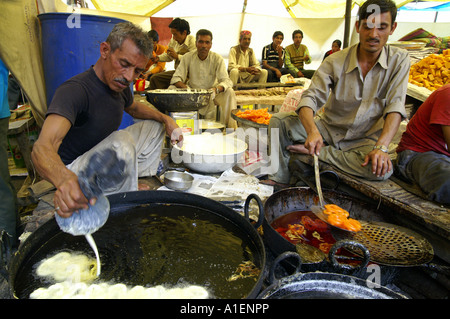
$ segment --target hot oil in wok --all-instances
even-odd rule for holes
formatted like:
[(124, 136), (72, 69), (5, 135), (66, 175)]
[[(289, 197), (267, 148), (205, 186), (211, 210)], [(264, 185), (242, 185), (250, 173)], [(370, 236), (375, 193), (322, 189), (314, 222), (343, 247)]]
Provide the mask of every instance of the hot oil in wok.
[[(106, 224), (93, 235), (98, 246), (102, 267), (102, 272), (99, 280), (106, 282), (123, 283), (130, 286), (141, 285), (148, 287), (159, 285), (173, 286), (185, 284), (198, 285), (205, 287), (213, 298), (243, 298), (250, 292), (256, 283), (258, 277), (240, 278), (232, 281), (226, 280), (234, 275), (240, 264), (249, 260), (259, 267), (258, 262), (252, 254), (252, 246), (244, 240), (248, 237), (238, 227), (222, 217), (199, 208), (176, 205), (146, 205), (116, 215), (112, 214)], [(54, 254), (55, 250), (68, 249), (78, 250), (82, 247), (86, 254), (93, 254), (86, 242), (81, 236), (76, 243), (71, 243), (75, 237), (66, 241), (56, 236), (46, 246), (47, 254)], [(40, 259), (34, 260), (34, 264), (46, 256), (41, 252)], [(43, 282), (32, 285), (42, 287)], [(33, 287), (25, 296), (37, 288)]]

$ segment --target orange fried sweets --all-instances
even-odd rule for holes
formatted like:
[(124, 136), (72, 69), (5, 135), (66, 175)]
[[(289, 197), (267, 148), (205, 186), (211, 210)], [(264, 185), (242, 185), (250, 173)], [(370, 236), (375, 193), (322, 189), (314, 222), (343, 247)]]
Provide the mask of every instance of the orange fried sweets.
[(356, 232), (361, 230), (361, 226), (360, 222), (356, 220), (349, 217), (349, 213), (345, 210), (338, 206), (334, 204), (325, 204), (323, 212), (327, 217), (327, 221), (334, 226)]
[(255, 122), (259, 124), (263, 124), (268, 125), (271, 117), (272, 117), (272, 115), (268, 113), (268, 109), (266, 108), (264, 109), (247, 110), (243, 111), (239, 110), (236, 114), (238, 117), (249, 120)]

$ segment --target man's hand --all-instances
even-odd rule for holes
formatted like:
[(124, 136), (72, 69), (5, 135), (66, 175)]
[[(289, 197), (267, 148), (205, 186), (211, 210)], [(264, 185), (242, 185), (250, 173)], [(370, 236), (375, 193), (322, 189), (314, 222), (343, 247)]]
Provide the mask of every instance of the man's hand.
[(283, 47), (280, 45), (278, 45), (275, 50), (276, 50), (279, 56), (281, 56), (283, 51)]
[(304, 77), (304, 75), (300, 70), (297, 72), (297, 76), (300, 77)]
[(387, 172), (389, 172), (393, 169), (393, 165), (389, 156), (389, 154), (377, 149), (375, 149), (368, 153), (365, 157), (365, 161), (361, 164), (363, 167), (368, 165), (370, 161), (371, 162), (372, 168), (372, 173), (378, 177), (384, 176)]
[(171, 138), (171, 145), (176, 144), (180, 147), (182, 146), (183, 138), (182, 130), (181, 129), (171, 117), (167, 116), (166, 115), (164, 122), (167, 135)]
[(245, 66), (244, 71), (249, 73), (253, 75), (260, 73), (260, 70), (258, 68), (254, 67), (246, 67)]
[(310, 133), (309, 133), (307, 137), (304, 145), (305, 147), (308, 151), (310, 155), (315, 155), (313, 154), (319, 155), (320, 151), (320, 150), (324, 144), (322, 136), (318, 130), (315, 130)]
[(172, 48), (169, 47), (167, 50), (167, 54), (175, 60), (179, 59), (178, 58), (178, 55), (176, 51)]
[[(81, 190), (80, 186), (78, 182), (78, 178), (76, 174), (69, 170), (68, 169), (63, 182), (59, 185), (55, 185), (57, 189), (54, 196), (54, 204), (56, 211), (58, 215), (64, 218), (70, 217), (75, 211), (88, 208), (88, 201)], [(95, 204), (96, 198), (92, 198), (90, 201), (91, 206)]]
[(282, 74), (280, 70), (275, 68), (275, 70), (274, 70), (277, 77), (277, 78), (281, 78)]

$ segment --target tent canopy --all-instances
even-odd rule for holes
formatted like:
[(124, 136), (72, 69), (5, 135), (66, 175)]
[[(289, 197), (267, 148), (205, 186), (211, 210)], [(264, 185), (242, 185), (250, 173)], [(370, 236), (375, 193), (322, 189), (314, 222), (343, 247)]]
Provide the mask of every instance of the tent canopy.
[[(344, 17), (346, 4), (347, 0), (271, 0), (267, 1), (257, 0), (234, 0), (220, 1), (219, 6), (217, 1), (181, 0), (134, 0), (130, 1), (116, 0), (90, 0), (96, 9), (105, 11), (126, 13), (130, 14), (139, 15), (152, 16), (164, 8), (173, 4), (184, 8), (183, 13), (179, 16), (197, 16), (203, 14), (232, 13), (238, 13), (244, 11), (248, 13), (262, 13), (260, 12), (252, 12), (249, 7), (253, 7), (263, 9), (268, 15), (272, 15), (271, 8), (276, 7), (275, 2), (282, 2), (285, 9), (292, 18), (340, 18)], [(395, 0), (397, 7), (401, 7), (415, 0)], [(352, 6), (362, 4), (366, 0), (350, 0)], [(443, 0), (425, 0), (428, 2), (447, 2)]]

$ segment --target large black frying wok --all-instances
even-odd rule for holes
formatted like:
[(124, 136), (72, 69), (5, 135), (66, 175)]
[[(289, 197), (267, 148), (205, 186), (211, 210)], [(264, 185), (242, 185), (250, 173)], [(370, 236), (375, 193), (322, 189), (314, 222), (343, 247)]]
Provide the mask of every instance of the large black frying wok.
[[(189, 217), (202, 216), (230, 230), (238, 238), (242, 240), (241, 246), (249, 253), (238, 257), (244, 259), (251, 258), (253, 262), (261, 271), (257, 277), (253, 278), (250, 288), (239, 296), (231, 296), (231, 298), (255, 298), (260, 291), (264, 277), (266, 264), (266, 258), (264, 244), (256, 229), (261, 224), (262, 220), (253, 225), (248, 220), (225, 205), (204, 197), (186, 193), (167, 191), (138, 191), (112, 195), (108, 197), (110, 202), (111, 208), (109, 219), (105, 225), (93, 235), (98, 247), (102, 264), (102, 272), (108, 272), (107, 267), (116, 268), (117, 274), (113, 274), (116, 278), (121, 276), (125, 273), (131, 274), (135, 280), (134, 284), (144, 286), (149, 283), (139, 281), (142, 268), (133, 268), (136, 264), (135, 257), (142, 253), (140, 242), (142, 238), (130, 242), (128, 225), (146, 218), (146, 214), (142, 215), (142, 211), (157, 212), (162, 215), (166, 211), (172, 214)], [(83, 250), (92, 255), (92, 251), (83, 236), (74, 236), (61, 232), (54, 218), (41, 226), (25, 240), (11, 261), (10, 268), (10, 281), (11, 293), (14, 298), (28, 298), (30, 293), (40, 286), (32, 272), (36, 263), (55, 251), (67, 249), (72, 250)], [(250, 195), (246, 203), (247, 209), (249, 200), (256, 199), (261, 210), (262, 204), (256, 195)], [(155, 260), (145, 267), (156, 267), (161, 260)], [(163, 264), (160, 267), (162, 273), (170, 267)], [(185, 280), (191, 284), (202, 284), (190, 282), (190, 278), (174, 279), (175, 280)], [(233, 287), (233, 282), (229, 282), (229, 286)], [(121, 221), (116, 226), (115, 220)], [(183, 260), (178, 263), (183, 267)], [(125, 280), (130, 278), (121, 278)]]
[[(268, 246), (275, 256), (279, 256), (285, 252), (296, 252), (296, 246), (280, 235), (271, 225), (274, 220), (288, 213), (296, 211), (305, 211), (310, 210), (310, 205), (317, 205), (318, 198), (316, 194), (312, 189), (305, 187), (294, 187), (279, 191), (271, 195), (266, 201), (264, 207), (264, 211), (265, 217), (263, 222), (264, 238)], [(353, 217), (357, 219), (366, 220), (385, 221), (380, 214), (374, 214), (374, 209), (371, 205), (336, 191), (323, 189), (324, 197), (329, 198), (334, 203), (349, 211), (356, 212)], [(302, 271), (306, 272), (311, 271), (320, 271), (338, 273), (355, 276), (363, 278), (369, 276), (366, 267), (368, 261), (365, 257), (358, 268), (338, 263), (334, 258), (331, 260), (324, 259), (322, 262), (310, 263), (303, 261)], [(336, 244), (344, 248), (355, 244), (350, 241), (340, 241)], [(388, 280), (391, 274), (387, 275), (383, 274), (383, 280)], [(364, 246), (357, 248), (364, 253)]]

